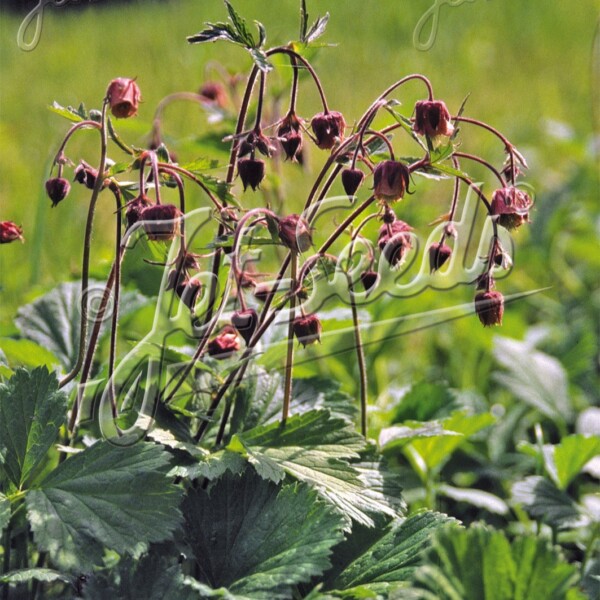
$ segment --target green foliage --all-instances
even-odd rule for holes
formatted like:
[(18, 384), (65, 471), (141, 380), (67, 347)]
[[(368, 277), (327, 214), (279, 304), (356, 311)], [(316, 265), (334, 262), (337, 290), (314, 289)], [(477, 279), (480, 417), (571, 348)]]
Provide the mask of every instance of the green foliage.
[[(18, 311), (15, 321), (24, 337), (33, 341), (49, 351), (59, 359), (61, 365), (68, 370), (75, 362), (79, 348), (80, 318), (81, 286), (80, 282), (61, 283), (56, 288), (29, 304), (22, 306)], [(122, 318), (141, 307), (147, 302), (146, 298), (137, 292), (126, 291), (122, 295), (122, 299), (119, 306), (119, 313)], [(98, 302), (103, 290), (102, 284), (90, 280), (87, 295), (95, 299), (94, 304)], [(108, 309), (102, 324), (101, 334), (107, 331), (112, 309)]]
[(342, 539), (343, 519), (326, 504), (318, 500), (317, 494), (306, 485), (294, 484), (280, 487), (262, 479), (248, 469), (242, 476), (225, 475), (207, 491), (199, 489), (190, 491), (183, 506), (186, 523), (186, 537), (202, 575), (201, 580), (214, 588), (225, 587), (236, 595), (259, 599), (288, 598), (290, 585), (308, 581), (328, 568), (332, 546)]
[(549, 418), (558, 422), (572, 422), (574, 416), (573, 407), (568, 391), (566, 374), (563, 367), (557, 359), (534, 349), (530, 343), (499, 337), (495, 337), (494, 357), (506, 371), (496, 373), (495, 377), (497, 381), (509, 390), (519, 399)]
[(105, 546), (120, 553), (133, 553), (149, 543), (168, 539), (180, 522), (179, 504), (182, 491), (166, 479), (170, 457), (159, 446), (143, 443), (128, 447), (118, 447), (106, 442), (98, 442), (66, 460), (44, 479), (37, 488), (29, 491), (26, 498), (27, 512), (37, 545), (41, 550), (49, 552), (54, 562), (68, 569), (86, 570), (99, 563)]
[(17, 489), (21, 489), (44, 460), (48, 451), (56, 440), (60, 428), (66, 421), (66, 394), (57, 390), (58, 384), (56, 377), (42, 366), (30, 372), (22, 369), (17, 370), (14, 376), (5, 384), (0, 384), (0, 444), (5, 447), (4, 462), (1, 467)]
[[(366, 449), (366, 442), (353, 430), (353, 426), (344, 420), (331, 417), (328, 410), (314, 410), (304, 414), (292, 416), (283, 427), (279, 422), (257, 428), (235, 436), (229, 444), (228, 449), (242, 454), (260, 475), (275, 482), (283, 480), (286, 475), (314, 486), (320, 496), (337, 507), (346, 518), (368, 526), (374, 526), (373, 514), (396, 516), (396, 505), (400, 504), (399, 498), (388, 495), (383, 485), (384, 469), (382, 464), (360, 465), (358, 453)], [(373, 479), (380, 480), (380, 485), (372, 486)]]
[(419, 512), (400, 522), (394, 522), (384, 530), (383, 535), (348, 565), (328, 584), (328, 588), (338, 591), (346, 590), (350, 592), (355, 588), (360, 588), (363, 594), (367, 590), (374, 593), (386, 595), (402, 584), (410, 581), (412, 573), (421, 560), (424, 550), (428, 548), (433, 532), (453, 521), (445, 515), (432, 512)]
[(424, 599), (455, 600), (463, 599), (500, 600), (564, 600), (570, 587), (578, 579), (575, 566), (567, 564), (557, 550), (541, 539), (528, 536), (520, 536), (510, 543), (503, 533), (481, 525), (475, 525), (468, 529), (450, 528), (439, 530), (434, 537), (431, 550), (427, 556), (427, 563), (416, 571), (414, 577), (417, 588), (424, 590), (420, 597)]

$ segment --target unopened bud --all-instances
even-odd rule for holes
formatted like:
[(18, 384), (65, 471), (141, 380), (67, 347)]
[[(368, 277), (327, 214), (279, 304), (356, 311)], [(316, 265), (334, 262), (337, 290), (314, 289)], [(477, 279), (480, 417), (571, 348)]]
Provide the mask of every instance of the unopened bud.
[(155, 204), (142, 209), (139, 218), (143, 221), (143, 225), (149, 240), (156, 241), (168, 241), (173, 239), (179, 232), (179, 224), (181, 213), (175, 205)]
[(359, 169), (353, 169), (347, 168), (342, 171), (341, 176), (342, 183), (345, 191), (347, 195), (351, 197), (354, 196), (358, 188), (359, 188), (365, 177), (364, 173)]
[(338, 142), (342, 141), (344, 137), (344, 131), (346, 124), (342, 114), (334, 111), (319, 113), (312, 118), (311, 125), (316, 141), (316, 145), (321, 149), (331, 149)]
[(480, 321), (484, 326), (501, 325), (504, 309), (504, 300), (503, 296), (500, 292), (493, 290), (478, 293), (475, 297), (475, 309)]
[(0, 224), (0, 244), (10, 243), (16, 240), (24, 241), (22, 235), (23, 229), (11, 221), (2, 221)]
[(258, 315), (255, 309), (251, 308), (234, 312), (231, 319), (232, 324), (248, 345), (256, 329), (258, 322)]
[(47, 180), (45, 186), (48, 197), (52, 200), (52, 207), (57, 206), (68, 194), (71, 188), (69, 181), (64, 178), (61, 177), (57, 178), (51, 178)]
[(253, 190), (257, 189), (264, 178), (265, 174), (265, 162), (260, 159), (245, 158), (238, 160), (238, 173), (243, 183), (244, 191), (249, 185)]
[(316, 314), (310, 314), (305, 316), (301, 316), (294, 319), (292, 326), (294, 335), (303, 346), (315, 343), (320, 341), (320, 337), (322, 330), (322, 326), (320, 321)]
[(240, 342), (237, 333), (234, 328), (230, 326), (225, 326), (220, 334), (208, 342), (207, 347), (208, 354), (213, 357), (219, 359), (223, 359), (227, 358), (240, 349)]
[(428, 251), (429, 257), (430, 269), (432, 272), (441, 268), (445, 264), (452, 254), (452, 250), (449, 246), (435, 242), (430, 246)]
[(412, 247), (412, 242), (410, 233), (413, 229), (408, 224), (401, 220), (397, 220), (390, 224), (385, 224), (380, 228), (378, 240), (378, 245), (383, 254), (390, 266), (395, 267), (401, 264), (404, 260), (408, 252)]
[(283, 244), (291, 250), (296, 253), (307, 251), (312, 245), (312, 236), (310, 227), (305, 219), (295, 213), (279, 220), (278, 227), (279, 237)]

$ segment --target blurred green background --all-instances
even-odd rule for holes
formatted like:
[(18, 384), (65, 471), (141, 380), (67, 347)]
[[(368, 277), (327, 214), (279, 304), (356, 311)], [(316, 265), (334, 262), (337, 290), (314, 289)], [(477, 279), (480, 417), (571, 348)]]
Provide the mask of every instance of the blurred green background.
[[(598, 248), (598, 81), (597, 2), (593, 0), (508, 2), (477, 0), (454, 7), (441, 5), (436, 40), (429, 51), (416, 50), (412, 37), (420, 17), (435, 4), (432, 0), (314, 0), (307, 3), (312, 18), (329, 11), (332, 17), (324, 41), (331, 44), (313, 57), (333, 109), (341, 110), (351, 124), (386, 86), (408, 73), (422, 72), (432, 80), (436, 93), (454, 112), (468, 93), (467, 114), (496, 125), (526, 156), (530, 165), (527, 181), (535, 188), (536, 202), (531, 225), (516, 232), (515, 269), (500, 287), (507, 294), (549, 287), (544, 292), (508, 305), (501, 335), (523, 338), (529, 327), (544, 327), (545, 349), (566, 361), (573, 383), (589, 397), (594, 396), (597, 359), (599, 253)], [(196, 91), (203, 81), (216, 75), (206, 67), (216, 60), (230, 70), (246, 71), (251, 62), (242, 49), (225, 44), (190, 46), (185, 37), (201, 30), (205, 22), (225, 19), (225, 8), (219, 0), (135, 1), (120, 5), (100, 1), (90, 4), (45, 7), (41, 40), (34, 50), (26, 53), (17, 46), (17, 33), (26, 11), (0, 8), (0, 218), (22, 224), (26, 241), (0, 247), (1, 336), (17, 334), (12, 321), (18, 307), (65, 280), (78, 279), (87, 194), (79, 185), (58, 208), (52, 209), (43, 189), (54, 153), (69, 124), (46, 108), (51, 102), (98, 109), (109, 80), (117, 76), (137, 77), (144, 99), (137, 119), (119, 124), (122, 135), (132, 144), (145, 145), (154, 108), (163, 96), (181, 90)], [(489, 383), (490, 351), (495, 331), (483, 330), (474, 316), (367, 348), (375, 398), (408, 381), (442, 379), (459, 388), (474, 387), (485, 393)], [(270, 44), (284, 43), (298, 36), (298, 5), (297, 1), (239, 0), (236, 7), (248, 19), (264, 22)], [(206, 114), (195, 105), (179, 104), (168, 108), (165, 123), (166, 138), (183, 161), (194, 158), (194, 140), (211, 129)], [(427, 292), (416, 298), (382, 303), (375, 320), (472, 301), (473, 290), (464, 286), (446, 293)], [(311, 150), (306, 171), (284, 164), (289, 182), (284, 189), (286, 210), (300, 207), (324, 154)], [(112, 206), (100, 205), (92, 257), (93, 273), (106, 276), (112, 257)], [(404, 203), (407, 216), (423, 225), (446, 209), (447, 198), (435, 198), (434, 188), (426, 186), (434, 208), (414, 196)], [(470, 129), (468, 148), (501, 163), (502, 151), (494, 137)], [(69, 157), (96, 163), (94, 132), (83, 132), (69, 147)], [(351, 388), (356, 377), (354, 358), (327, 362), (328, 372)], [(314, 90), (304, 82), (299, 103), (299, 114), (308, 118), (319, 109)], [(407, 113), (423, 91), (415, 85), (399, 94)], [(327, 354), (352, 341), (347, 335), (310, 352)], [(391, 332), (372, 327), (369, 342)], [(324, 363), (316, 361), (305, 368), (317, 372)], [(476, 179), (487, 175), (472, 169)]]

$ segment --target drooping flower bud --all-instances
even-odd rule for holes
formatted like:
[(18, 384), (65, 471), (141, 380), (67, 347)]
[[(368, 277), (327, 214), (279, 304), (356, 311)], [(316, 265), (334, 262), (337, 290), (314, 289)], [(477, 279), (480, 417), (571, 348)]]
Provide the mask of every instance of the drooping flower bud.
[(127, 118), (136, 115), (141, 95), (140, 90), (134, 79), (122, 78), (112, 80), (107, 90), (107, 97), (110, 105), (111, 113), (117, 118)]
[(204, 83), (200, 88), (198, 93), (203, 103), (207, 105), (220, 108), (224, 108), (227, 103), (227, 94), (224, 87), (221, 83), (209, 81)]
[(197, 279), (190, 279), (186, 278), (176, 285), (175, 289), (176, 293), (183, 303), (192, 311), (202, 290), (202, 283)]
[(230, 357), (235, 352), (239, 350), (241, 346), (237, 333), (232, 326), (225, 326), (217, 336), (208, 342), (207, 349), (209, 355), (217, 359), (224, 359)]
[(319, 113), (312, 118), (311, 125), (316, 141), (316, 145), (321, 149), (331, 149), (338, 142), (344, 140), (344, 130), (346, 125), (344, 117), (341, 113), (334, 111)]
[(265, 174), (265, 162), (260, 159), (246, 158), (238, 160), (238, 173), (243, 183), (244, 191), (249, 185), (253, 190), (257, 189), (264, 178)]
[(255, 309), (251, 308), (234, 312), (231, 319), (232, 324), (248, 345), (256, 329), (258, 322), (258, 315)]
[(361, 282), (363, 286), (368, 295), (374, 288), (377, 284), (379, 280), (379, 275), (376, 271), (368, 270), (360, 274)]
[(277, 137), (288, 160), (295, 161), (301, 152), (303, 141), (301, 130), (301, 122), (294, 112), (289, 112), (281, 123), (277, 130)]
[(430, 268), (431, 272), (438, 270), (445, 264), (452, 254), (452, 249), (445, 244), (434, 242), (428, 249)]
[(10, 243), (16, 240), (24, 241), (24, 238), (22, 236), (23, 231), (21, 227), (17, 226), (14, 222), (10, 221), (0, 221), (0, 244)]
[(377, 199), (386, 202), (393, 202), (401, 199), (407, 190), (410, 182), (410, 173), (408, 167), (399, 161), (387, 160), (378, 164), (374, 171), (374, 194)]
[(304, 218), (296, 214), (292, 214), (279, 220), (278, 227), (278, 231), (279, 237), (282, 243), (291, 250), (296, 253), (307, 251), (312, 245), (312, 239), (311, 228)]
[(412, 247), (412, 242), (410, 233), (413, 229), (408, 224), (401, 220), (397, 220), (390, 224), (385, 224), (380, 228), (378, 240), (378, 245), (389, 264), (393, 267), (400, 265), (404, 260), (408, 252)]
[(492, 196), (491, 209), (491, 215), (497, 217), (497, 223), (509, 230), (518, 228), (524, 223), (529, 221), (529, 210), (533, 204), (533, 201), (527, 193), (513, 186), (497, 189)]
[(152, 203), (146, 195), (142, 194), (128, 203), (125, 214), (127, 223), (127, 229), (131, 228), (136, 223), (141, 220), (141, 214), (144, 209), (152, 205)]
[(347, 168), (342, 171), (341, 176), (342, 183), (345, 191), (348, 196), (353, 197), (359, 187), (363, 181), (365, 177), (364, 173), (359, 169), (355, 169)]
[(179, 233), (179, 229), (181, 212), (176, 206), (168, 204), (155, 204), (143, 208), (140, 213), (140, 220), (143, 221), (143, 225), (149, 240), (156, 241), (167, 241), (171, 240)]
[(295, 318), (292, 325), (294, 335), (303, 346), (319, 342), (322, 330), (322, 326), (320, 320), (316, 314), (308, 314), (308, 315)]
[(481, 322), (484, 326), (501, 325), (504, 309), (504, 299), (502, 294), (497, 291), (492, 290), (478, 293), (475, 297), (475, 310)]
[(45, 186), (48, 197), (52, 200), (52, 207), (57, 206), (68, 194), (71, 188), (69, 181), (61, 177), (51, 178), (47, 180)]
[(425, 135), (432, 140), (437, 140), (441, 136), (450, 137), (454, 132), (454, 127), (451, 122), (450, 114), (444, 102), (442, 101), (427, 100), (417, 102), (415, 106), (415, 121), (412, 129), (418, 134)]
[(92, 167), (87, 163), (85, 161), (81, 160), (79, 165), (75, 168), (74, 173), (74, 180), (84, 185), (89, 189), (93, 189), (95, 185), (96, 180), (98, 176), (98, 171)]

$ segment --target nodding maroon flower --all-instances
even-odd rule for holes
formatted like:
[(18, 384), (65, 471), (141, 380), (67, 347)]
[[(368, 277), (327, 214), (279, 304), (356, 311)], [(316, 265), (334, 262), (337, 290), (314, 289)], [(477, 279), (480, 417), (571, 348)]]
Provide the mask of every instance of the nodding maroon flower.
[(357, 190), (363, 181), (365, 177), (364, 173), (359, 169), (355, 169), (347, 168), (342, 171), (341, 176), (342, 184), (347, 195), (351, 197), (355, 194)]
[(441, 268), (445, 264), (452, 254), (452, 249), (448, 246), (446, 244), (442, 244), (438, 242), (434, 242), (428, 249), (429, 257), (430, 269), (432, 272)]
[(71, 188), (69, 181), (61, 177), (51, 178), (47, 180), (45, 186), (48, 197), (52, 200), (52, 207), (57, 206), (68, 194)]
[(258, 324), (258, 315), (256, 310), (252, 308), (247, 309), (234, 312), (231, 319), (232, 324), (245, 341), (246, 345), (248, 345), (255, 331)]
[(125, 214), (127, 223), (127, 228), (131, 228), (136, 223), (141, 220), (141, 214), (144, 209), (152, 205), (151, 201), (145, 194), (141, 194), (126, 205), (126, 210)]
[(247, 158), (238, 160), (238, 173), (242, 181), (244, 190), (249, 186), (254, 190), (257, 189), (264, 178), (265, 174), (265, 162), (260, 159)]
[(0, 221), (0, 244), (10, 243), (16, 240), (24, 241), (24, 238), (22, 236), (23, 231), (21, 227), (17, 226), (14, 222), (10, 221)]
[(128, 118), (137, 114), (138, 107), (141, 96), (140, 90), (134, 79), (122, 78), (117, 78), (110, 83), (106, 94), (110, 105), (111, 113), (117, 118)]
[(146, 207), (141, 210), (139, 217), (143, 224), (149, 240), (156, 241), (165, 241), (172, 240), (179, 232), (179, 222), (181, 214), (180, 210), (174, 205), (155, 204)]
[(217, 336), (208, 342), (207, 349), (209, 355), (217, 359), (224, 359), (230, 357), (235, 352), (239, 350), (241, 346), (237, 333), (232, 326), (225, 326)]
[(337, 142), (341, 142), (344, 138), (344, 130), (346, 126), (345, 119), (341, 113), (333, 111), (319, 113), (311, 119), (311, 125), (315, 138), (317, 147), (321, 149), (331, 149)]
[(444, 102), (442, 101), (427, 100), (417, 102), (415, 106), (415, 121), (412, 129), (418, 134), (425, 135), (433, 141), (439, 141), (440, 136), (450, 137), (454, 132), (454, 127), (451, 122), (450, 114)]
[(298, 341), (305, 347), (316, 342), (320, 342), (320, 338), (322, 330), (322, 326), (320, 320), (316, 314), (308, 314), (308, 315), (295, 318), (292, 324), (293, 332)]
[(95, 185), (98, 175), (98, 171), (92, 167), (87, 163), (85, 161), (81, 160), (79, 165), (75, 168), (74, 173), (74, 180), (84, 185), (89, 189), (93, 189)]
[(202, 283), (197, 279), (190, 279), (186, 277), (178, 283), (175, 288), (176, 294), (187, 307), (192, 311), (193, 311), (196, 302), (202, 290)]
[(410, 182), (410, 173), (408, 167), (399, 161), (387, 160), (378, 164), (374, 171), (374, 194), (377, 199), (386, 202), (393, 202), (401, 199), (407, 190)]
[(393, 267), (400, 265), (404, 260), (408, 252), (412, 247), (412, 243), (410, 233), (413, 229), (408, 224), (401, 220), (397, 220), (390, 224), (385, 224), (380, 228), (378, 240), (378, 245), (389, 264)]
[(209, 81), (204, 83), (200, 88), (198, 93), (203, 103), (213, 107), (224, 108), (227, 103), (227, 94), (224, 87), (221, 83)]
[(491, 209), (491, 215), (497, 218), (497, 223), (507, 229), (515, 229), (519, 227), (524, 223), (529, 221), (529, 210), (533, 204), (533, 201), (527, 193), (513, 186), (497, 189), (492, 196)]
[(303, 141), (301, 130), (301, 122), (294, 112), (289, 112), (281, 122), (277, 130), (277, 137), (286, 156), (286, 158), (293, 161), (297, 159), (301, 152)]
[(481, 322), (484, 326), (501, 325), (504, 309), (504, 299), (502, 293), (492, 290), (478, 293), (475, 297), (475, 310)]
[(253, 158), (256, 150), (265, 156), (270, 157), (275, 149), (271, 144), (268, 138), (262, 134), (261, 130), (253, 130), (243, 138), (238, 147), (238, 156), (243, 157), (249, 155)]
[(279, 219), (278, 228), (279, 237), (282, 243), (291, 250), (296, 253), (307, 251), (312, 245), (312, 238), (311, 229), (307, 221), (302, 216), (295, 214)]
[(361, 282), (367, 294), (371, 292), (378, 282), (379, 280), (379, 275), (376, 271), (368, 270), (360, 274)]

